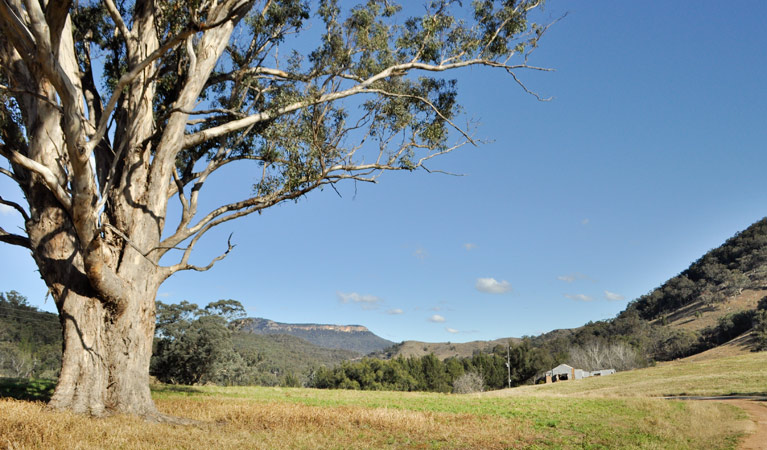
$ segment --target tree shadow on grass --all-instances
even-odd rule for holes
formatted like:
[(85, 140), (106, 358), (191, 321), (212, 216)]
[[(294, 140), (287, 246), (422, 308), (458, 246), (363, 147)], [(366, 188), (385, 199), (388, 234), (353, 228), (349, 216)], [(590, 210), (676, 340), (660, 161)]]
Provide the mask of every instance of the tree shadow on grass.
[(155, 384), (153, 384), (150, 386), (153, 393), (177, 393), (190, 395), (193, 394), (204, 394), (203, 391), (192, 386), (184, 385)]
[(12, 398), (20, 400), (48, 402), (53, 394), (56, 383), (56, 380), (42, 379), (0, 378), (0, 398)]

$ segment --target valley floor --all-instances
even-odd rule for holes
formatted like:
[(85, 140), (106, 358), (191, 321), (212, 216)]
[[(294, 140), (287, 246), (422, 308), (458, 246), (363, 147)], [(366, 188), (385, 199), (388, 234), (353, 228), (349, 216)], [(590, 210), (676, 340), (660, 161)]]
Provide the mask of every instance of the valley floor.
[[(767, 354), (759, 353), (714, 361), (694, 362), (682, 361), (606, 377), (468, 395), (246, 387), (183, 387), (162, 385), (154, 387), (155, 402), (163, 412), (200, 421), (200, 425), (187, 426), (147, 423), (134, 417), (87, 418), (72, 414), (48, 411), (42, 402), (0, 399), (0, 448), (220, 448), (489, 448), (734, 448), (752, 445), (755, 428), (745, 411), (747, 404), (654, 399), (659, 395), (747, 393), (763, 395), (767, 385)], [(766, 410), (765, 404), (749, 405)]]

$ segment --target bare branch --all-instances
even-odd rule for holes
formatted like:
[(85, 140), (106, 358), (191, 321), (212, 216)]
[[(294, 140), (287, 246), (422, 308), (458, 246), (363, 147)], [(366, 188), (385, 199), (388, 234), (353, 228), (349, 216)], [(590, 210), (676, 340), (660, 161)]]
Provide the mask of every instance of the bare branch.
[(20, 94), (29, 95), (34, 97), (41, 101), (45, 102), (56, 109), (61, 113), (63, 113), (63, 110), (61, 106), (50, 99), (49, 98), (38, 93), (26, 90), (13, 89), (3, 85), (0, 85), (0, 91), (4, 91), (13, 94)]
[(4, 168), (0, 168), (0, 174), (6, 175), (7, 176), (12, 179), (12, 180), (18, 184), (22, 183), (21, 182), (13, 173), (8, 170)]
[(370, 88), (364, 90), (364, 92), (377, 93), (390, 97), (403, 98), (409, 98), (417, 100), (429, 106), (438, 116), (466, 138), (472, 145), (477, 146), (477, 143), (461, 128), (454, 124), (451, 120), (444, 116), (434, 104), (426, 98), (414, 95), (393, 93), (382, 89), (376, 89)]
[(227, 241), (227, 249), (224, 253), (214, 258), (207, 266), (198, 266), (187, 263), (190, 254), (195, 244), (201, 235), (196, 238), (185, 251), (182, 262), (173, 266), (168, 267), (166, 271), (166, 278), (174, 273), (184, 270), (192, 270), (200, 272), (206, 271), (210, 269), (219, 261), (224, 259), (236, 245), (231, 244), (232, 233), (230, 234)]
[(20, 246), (31, 250), (32, 248), (31, 243), (28, 237), (18, 235), (9, 233), (5, 231), (1, 226), (0, 229), (0, 242), (6, 243), (12, 245)]
[(25, 222), (29, 220), (30, 218), (26, 211), (17, 203), (7, 200), (5, 200), (1, 195), (0, 198), (0, 204), (3, 204), (11, 207), (18, 211), (22, 216), (23, 217)]
[(517, 84), (527, 93), (535, 97), (538, 101), (546, 102), (550, 101), (553, 97), (549, 97), (543, 98), (537, 93), (529, 89), (516, 75), (512, 70), (507, 69), (507, 71), (512, 77)]
[(127, 27), (119, 11), (113, 1), (114, 0), (105, 0), (105, 3), (110, 16), (116, 25), (126, 43), (130, 40), (133, 36)]
[(64, 186), (60, 184), (55, 174), (47, 167), (5, 146), (0, 145), (0, 154), (5, 157), (11, 162), (39, 175), (48, 188), (67, 212), (71, 213), (72, 209), (72, 201), (69, 195), (65, 190)]

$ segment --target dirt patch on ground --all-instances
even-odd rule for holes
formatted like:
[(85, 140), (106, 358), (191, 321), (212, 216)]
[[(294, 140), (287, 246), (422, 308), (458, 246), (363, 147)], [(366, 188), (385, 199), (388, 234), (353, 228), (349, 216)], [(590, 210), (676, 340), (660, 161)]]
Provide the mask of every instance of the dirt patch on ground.
[(754, 424), (753, 433), (749, 434), (740, 444), (738, 448), (742, 450), (746, 450), (767, 449), (767, 402), (763, 401), (745, 400), (722, 400), (725, 402), (736, 406), (747, 412)]

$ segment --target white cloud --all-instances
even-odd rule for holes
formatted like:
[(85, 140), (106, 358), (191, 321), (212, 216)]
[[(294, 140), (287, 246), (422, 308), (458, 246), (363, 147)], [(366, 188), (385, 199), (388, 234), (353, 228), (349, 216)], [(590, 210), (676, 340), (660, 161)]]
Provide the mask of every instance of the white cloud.
[(395, 308), (393, 309), (387, 310), (386, 313), (392, 315), (400, 315), (404, 313), (405, 312), (401, 309), (399, 308)]
[(605, 290), (604, 293), (607, 300), (612, 301), (620, 301), (625, 300), (625, 296), (622, 295), (617, 293), (612, 292)]
[(428, 251), (422, 247), (418, 247), (413, 253), (413, 255), (417, 258), (421, 260), (424, 260), (427, 256), (428, 258)]
[(446, 321), (445, 317), (435, 314), (428, 318), (428, 321), (436, 323), (443, 323)]
[(577, 280), (586, 280), (590, 279), (587, 275), (580, 273), (575, 272), (577, 273), (573, 273), (564, 275), (557, 276), (557, 279), (564, 282), (571, 283)]
[(498, 281), (493, 278), (478, 278), (474, 287), (481, 292), (489, 293), (494, 294), (501, 294), (509, 292), (513, 289), (508, 281)]
[(463, 246), (466, 251), (470, 251), (478, 247), (477, 246), (477, 245), (473, 243), (464, 243)]
[(381, 298), (373, 295), (365, 294), (363, 295), (355, 292), (347, 293), (339, 292), (336, 293), (340, 301), (345, 304), (349, 303), (353, 303), (362, 305), (365, 309), (370, 309), (374, 307), (383, 300)]
[(564, 294), (565, 297), (572, 300), (588, 302), (592, 301), (595, 299), (593, 297), (583, 294)]
[(454, 334), (459, 333), (459, 330), (454, 329), (452, 328), (446, 327), (445, 330), (450, 333)]

